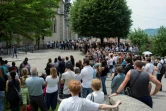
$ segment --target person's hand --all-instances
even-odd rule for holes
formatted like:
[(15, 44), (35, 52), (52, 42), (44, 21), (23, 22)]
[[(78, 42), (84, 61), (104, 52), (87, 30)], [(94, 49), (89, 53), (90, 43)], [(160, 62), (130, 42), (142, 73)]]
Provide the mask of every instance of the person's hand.
[(120, 100), (119, 101), (118, 100), (116, 104), (119, 105), (122, 103)]
[(152, 96), (154, 96), (154, 94), (152, 93), (149, 94)]
[(109, 96), (110, 97), (112, 97), (117, 95), (117, 93), (114, 93)]

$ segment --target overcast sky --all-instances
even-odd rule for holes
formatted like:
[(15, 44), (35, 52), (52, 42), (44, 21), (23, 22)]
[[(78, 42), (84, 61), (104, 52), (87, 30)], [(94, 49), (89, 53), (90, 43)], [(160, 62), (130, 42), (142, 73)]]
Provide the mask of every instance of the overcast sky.
[(134, 28), (138, 28), (138, 27), (142, 29), (151, 28), (159, 28), (161, 25), (166, 26), (166, 0), (127, 0), (127, 3), (130, 8), (131, 8), (133, 13), (132, 12), (132, 16), (133, 24), (132, 29)]

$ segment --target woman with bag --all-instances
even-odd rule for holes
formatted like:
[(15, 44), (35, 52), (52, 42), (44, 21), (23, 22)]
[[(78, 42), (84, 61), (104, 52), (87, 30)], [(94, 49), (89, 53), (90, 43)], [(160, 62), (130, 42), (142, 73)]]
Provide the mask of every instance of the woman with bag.
[[(114, 96), (120, 93), (125, 87), (128, 82), (130, 82), (130, 86), (129, 89), (131, 89), (127, 92), (130, 92), (130, 96), (131, 96), (136, 99), (139, 100), (147, 105), (152, 108), (153, 104), (152, 105), (152, 100), (151, 96), (155, 95), (160, 89), (161, 87), (161, 83), (151, 74), (144, 71), (143, 70), (142, 68), (143, 64), (140, 60), (136, 60), (134, 63), (134, 69), (133, 69), (129, 71), (128, 72), (125, 78), (125, 79), (117, 90), (116, 93), (114, 93), (109, 97)], [(154, 92), (152, 93), (149, 92), (149, 83), (150, 81), (154, 83), (156, 86)]]
[(15, 79), (16, 73), (17, 72), (12, 72), (10, 73), (11, 79), (12, 80), (8, 80), (6, 83), (6, 89), (7, 95), (7, 99), (9, 102), (11, 107), (11, 111), (20, 111), (19, 105), (20, 101), (20, 95), (19, 91), (20, 91), (21, 84), (19, 79)]

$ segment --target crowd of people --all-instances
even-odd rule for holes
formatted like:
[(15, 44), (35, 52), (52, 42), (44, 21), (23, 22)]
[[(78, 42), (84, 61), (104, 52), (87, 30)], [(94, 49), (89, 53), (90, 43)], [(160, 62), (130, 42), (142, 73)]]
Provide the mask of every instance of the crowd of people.
[[(8, 104), (5, 106), (10, 106), (11, 111), (20, 111), (20, 105), (23, 105), (23, 110), (29, 111), (27, 110), (37, 111), (39, 107), (41, 111), (55, 110), (57, 106), (58, 98), (63, 99), (57, 111), (96, 111), (108, 109), (117, 108), (121, 101), (117, 101), (115, 105), (109, 105), (103, 104), (105, 96), (108, 95), (106, 87), (106, 78), (111, 76), (112, 80), (110, 87), (111, 94), (109, 97), (115, 96), (119, 94), (124, 94), (132, 97), (136, 99), (141, 101), (147, 105), (152, 108), (153, 104), (151, 96), (155, 95), (158, 91), (162, 91), (162, 85), (161, 80), (164, 74), (166, 78), (165, 69), (166, 58), (159, 57), (155, 58), (149, 55), (143, 56), (139, 56), (132, 53), (120, 52), (115, 52), (112, 50), (106, 50), (106, 47), (101, 48), (87, 47), (86, 52), (85, 58), (83, 60), (75, 61), (74, 56), (67, 57), (63, 57), (59, 56), (52, 61), (51, 57), (48, 59), (48, 63), (46, 64), (45, 73), (39, 76), (38, 73), (37, 68), (31, 68), (27, 58), (17, 67), (14, 61), (11, 66), (5, 61), (0, 57), (0, 111), (4, 111), (4, 104)], [(154, 91), (151, 91), (152, 87), (152, 83), (156, 85)], [(6, 101), (3, 99), (6, 98)], [(157, 77), (156, 79), (155, 74)]]

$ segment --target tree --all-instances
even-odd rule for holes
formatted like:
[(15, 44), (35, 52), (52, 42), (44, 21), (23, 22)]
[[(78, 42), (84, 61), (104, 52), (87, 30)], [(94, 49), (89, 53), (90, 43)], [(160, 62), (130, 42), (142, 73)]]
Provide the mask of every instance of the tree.
[(79, 34), (77, 35), (89, 37), (92, 36), (101, 38), (101, 41), (103, 41), (103, 38), (106, 37), (125, 37), (128, 35), (130, 27), (132, 24), (131, 15), (131, 11), (128, 7), (126, 1), (127, 0), (76, 0), (71, 7), (70, 12), (70, 21), (72, 29), (75, 32)]
[(153, 40), (151, 49), (154, 54), (161, 56), (166, 56), (166, 28), (163, 26), (161, 26), (158, 31), (157, 37), (156, 35), (153, 39)]
[(54, 18), (55, 16), (55, 9), (56, 7), (57, 9), (59, 0), (4, 0), (4, 3), (2, 0), (0, 3), (0, 40), (7, 41), (5, 42), (9, 42), (13, 39), (15, 39), (15, 35), (17, 35), (33, 39), (36, 37), (40, 37), (44, 36), (51, 35), (51, 31), (49, 30), (48, 30), (52, 24), (52, 22), (51, 18)]
[(139, 52), (142, 54), (143, 51), (149, 50), (149, 44), (150, 42), (148, 36), (144, 31), (145, 30), (141, 30), (139, 27), (138, 29), (134, 29), (134, 31), (131, 31), (129, 35), (128, 34), (129, 39), (133, 45), (137, 45), (139, 48)]

